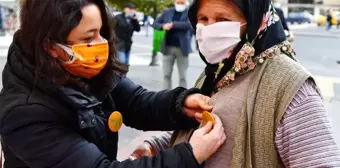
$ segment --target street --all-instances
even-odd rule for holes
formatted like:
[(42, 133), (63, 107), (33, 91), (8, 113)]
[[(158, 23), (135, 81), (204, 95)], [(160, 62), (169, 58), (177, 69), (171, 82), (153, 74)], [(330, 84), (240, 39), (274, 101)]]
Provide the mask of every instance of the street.
[[(329, 32), (327, 32), (322, 28), (317, 27), (313, 25), (301, 26), (293, 26), (292, 27), (295, 38), (293, 45), (297, 53), (297, 60), (310, 71), (318, 84), (324, 97), (326, 107), (329, 112), (329, 116), (332, 122), (334, 132), (340, 145), (340, 122), (338, 122), (340, 115), (337, 111), (340, 107), (340, 64), (336, 64), (340, 57), (340, 30), (336, 28)], [(150, 63), (152, 47), (152, 30), (150, 30), (149, 35), (147, 38), (144, 32), (136, 33), (134, 37), (134, 42), (131, 60), (131, 67), (128, 75), (132, 80), (148, 89), (157, 91), (162, 89), (162, 70), (161, 66), (157, 67), (149, 67), (148, 64)], [(120, 132), (119, 148), (120, 148), (118, 159), (121, 160), (127, 157), (128, 154), (140, 143), (146, 138), (159, 132), (150, 132), (144, 133), (127, 127), (123, 127)], [(188, 71), (188, 83), (191, 88), (198, 77), (203, 70), (205, 65), (201, 60), (197, 52), (194, 52), (190, 57), (190, 67)], [(1, 73), (6, 61), (6, 52), (12, 38), (8, 36), (6, 37), (0, 37), (0, 67)], [(177, 68), (174, 69), (173, 86), (177, 86), (178, 82)], [(159, 62), (161, 62), (161, 54), (159, 54)], [(2, 86), (2, 81), (0, 81), (0, 89)]]

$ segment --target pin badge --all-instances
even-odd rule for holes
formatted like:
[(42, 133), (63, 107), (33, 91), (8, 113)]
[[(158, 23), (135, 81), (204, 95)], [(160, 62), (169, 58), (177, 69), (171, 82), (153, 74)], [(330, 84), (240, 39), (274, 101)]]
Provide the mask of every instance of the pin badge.
[(123, 118), (120, 112), (116, 111), (112, 113), (109, 118), (108, 123), (109, 129), (113, 132), (117, 132), (121, 129), (123, 122)]

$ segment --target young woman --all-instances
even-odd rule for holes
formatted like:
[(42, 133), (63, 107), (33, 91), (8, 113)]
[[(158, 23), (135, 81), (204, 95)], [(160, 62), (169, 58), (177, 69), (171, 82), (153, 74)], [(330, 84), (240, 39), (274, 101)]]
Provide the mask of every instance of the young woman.
[[(125, 125), (142, 130), (168, 130), (189, 128), (197, 125), (196, 118), (200, 118), (200, 112), (204, 110), (211, 110), (212, 106), (206, 105), (209, 98), (201, 95), (195, 89), (189, 90), (182, 88), (158, 92), (150, 92), (135, 84), (126, 77), (126, 67), (117, 61), (113, 32), (108, 14), (103, 0), (30, 0), (22, 3), (21, 16), (21, 28), (15, 35), (8, 53), (8, 60), (3, 72), (3, 88), (0, 95), (0, 125), (1, 141), (5, 158), (4, 168), (21, 168), (25, 167), (38, 168), (158, 168), (195, 168), (215, 152), (225, 139), (223, 128), (219, 118), (215, 116), (217, 122), (214, 128), (209, 124), (196, 132), (196, 136), (190, 143), (183, 143), (152, 158), (143, 158), (133, 161), (116, 162), (118, 133), (109, 130), (109, 117), (113, 111), (119, 111), (121, 115)], [(115, 125), (116, 130), (121, 125)], [(201, 146), (202, 142), (208, 146)]]

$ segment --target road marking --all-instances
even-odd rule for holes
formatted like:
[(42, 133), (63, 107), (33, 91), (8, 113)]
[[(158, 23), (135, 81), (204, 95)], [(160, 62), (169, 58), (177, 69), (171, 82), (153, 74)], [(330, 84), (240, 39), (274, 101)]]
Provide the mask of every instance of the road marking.
[(321, 37), (332, 38), (336, 38), (336, 39), (340, 38), (340, 35), (336, 33), (326, 32), (317, 33), (313, 32), (293, 32), (294, 35), (299, 36), (314, 37)]
[[(138, 66), (145, 65), (149, 65), (151, 61), (151, 52), (149, 53), (145, 53), (131, 54), (130, 59), (130, 65), (134, 65)], [(149, 58), (143, 57), (145, 56), (149, 56)]]
[(289, 24), (288, 27), (293, 30), (296, 29), (294, 30), (299, 29), (305, 29), (306, 28), (317, 27), (317, 25), (315, 24), (298, 24), (300, 25), (293, 24), (295, 25)]
[[(133, 43), (133, 47), (144, 48), (144, 49), (148, 49), (152, 50), (154, 48), (152, 46), (143, 44), (135, 43)], [(151, 51), (150, 50), (150, 52), (151, 52)]]

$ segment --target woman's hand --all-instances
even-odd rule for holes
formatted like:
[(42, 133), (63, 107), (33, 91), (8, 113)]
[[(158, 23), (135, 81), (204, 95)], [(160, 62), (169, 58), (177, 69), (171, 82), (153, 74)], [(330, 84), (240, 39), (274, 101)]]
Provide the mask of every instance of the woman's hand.
[(208, 104), (210, 99), (210, 97), (205, 96), (201, 94), (193, 94), (188, 96), (187, 97), (184, 102), (183, 109), (183, 110), (187, 115), (191, 117), (195, 117), (198, 121), (202, 120), (202, 114), (200, 114), (204, 111), (210, 111), (214, 108)]
[(193, 153), (195, 157), (199, 164), (201, 164), (205, 161), (218, 150), (220, 146), (224, 143), (226, 139), (226, 135), (221, 121), (219, 117), (215, 115), (213, 115), (215, 119), (216, 124), (214, 125), (213, 126), (211, 122), (209, 122), (203, 127), (195, 131), (192, 136), (189, 143), (190, 143), (193, 149)]
[(146, 156), (151, 157), (156, 153), (151, 152), (154, 150), (152, 150), (152, 146), (147, 142), (144, 142), (136, 148), (134, 152), (130, 155), (129, 159), (132, 160), (134, 160), (141, 157)]

